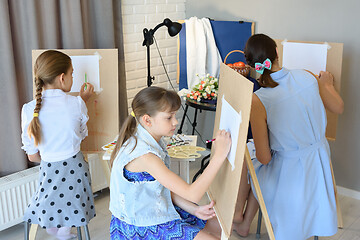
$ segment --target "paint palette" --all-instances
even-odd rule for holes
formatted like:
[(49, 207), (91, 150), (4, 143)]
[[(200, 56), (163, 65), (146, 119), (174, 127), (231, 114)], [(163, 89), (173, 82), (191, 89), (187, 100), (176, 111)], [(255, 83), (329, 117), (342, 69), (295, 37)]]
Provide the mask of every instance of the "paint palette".
[(170, 147), (167, 149), (169, 156), (173, 158), (187, 159), (192, 158), (197, 158), (201, 157), (201, 154), (197, 152), (200, 151), (205, 151), (205, 148), (195, 146), (183, 145), (182, 146), (178, 146)]
[(102, 147), (103, 150), (110, 154), (111, 154), (111, 153), (114, 149), (116, 145), (116, 142), (118, 141), (115, 140), (103, 146)]
[(182, 134), (177, 134), (171, 137), (164, 137), (165, 142), (167, 142), (167, 149), (172, 148), (170, 147), (179, 146), (188, 145), (193, 141), (190, 138)]

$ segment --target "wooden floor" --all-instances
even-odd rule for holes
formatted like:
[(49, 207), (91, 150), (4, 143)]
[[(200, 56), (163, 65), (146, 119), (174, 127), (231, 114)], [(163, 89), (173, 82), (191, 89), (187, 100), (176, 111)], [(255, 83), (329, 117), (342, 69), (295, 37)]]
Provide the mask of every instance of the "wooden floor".
[[(340, 195), (340, 201), (342, 213), (343, 213), (344, 229), (339, 229), (336, 235), (329, 237), (318, 237), (322, 240), (360, 240), (360, 200), (358, 200)], [(95, 200), (97, 216), (89, 222), (90, 235), (92, 240), (105, 240), (110, 238), (109, 231), (110, 219), (111, 215), (108, 209), (109, 201), (109, 190), (105, 188), (102, 192), (98, 192)], [(0, 232), (0, 240), (19, 240), (24, 239), (23, 230), (24, 229), (22, 223)], [(246, 238), (242, 238), (234, 232), (229, 240), (240, 240), (244, 239), (255, 240), (257, 236), (255, 236), (257, 216), (256, 216), (252, 224), (249, 236)], [(48, 235), (43, 229), (39, 229), (37, 235), (36, 239), (41, 240), (56, 240), (56, 238)], [(191, 178), (199, 167), (199, 161), (198, 161), (190, 165), (191, 170), (190, 174)], [(261, 239), (265, 240), (269, 239), (266, 233), (266, 229), (263, 223), (261, 233)], [(202, 201), (206, 201), (205, 197)], [(75, 234), (75, 229), (72, 230)], [(83, 235), (83, 240), (84, 238), (84, 232)]]

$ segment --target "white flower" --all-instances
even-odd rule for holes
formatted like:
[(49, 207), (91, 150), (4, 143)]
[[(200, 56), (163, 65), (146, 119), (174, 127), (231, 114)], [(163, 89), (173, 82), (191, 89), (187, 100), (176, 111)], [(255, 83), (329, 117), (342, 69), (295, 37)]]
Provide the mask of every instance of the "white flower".
[(207, 86), (205, 90), (207, 93), (211, 93), (211, 87), (209, 86)]

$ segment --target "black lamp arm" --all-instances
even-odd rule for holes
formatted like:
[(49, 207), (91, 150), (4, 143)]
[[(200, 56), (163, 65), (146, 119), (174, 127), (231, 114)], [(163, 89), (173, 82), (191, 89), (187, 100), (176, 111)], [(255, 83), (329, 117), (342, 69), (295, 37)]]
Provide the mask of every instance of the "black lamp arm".
[(147, 85), (150, 87), (154, 79), (154, 77), (150, 75), (150, 47), (154, 42), (154, 37), (153, 39), (154, 34), (157, 30), (158, 29), (163, 26), (167, 26), (169, 34), (172, 37), (179, 33), (181, 29), (181, 24), (177, 23), (173, 23), (169, 18), (165, 18), (163, 22), (159, 24), (153, 29), (148, 30), (147, 27), (143, 29), (144, 40), (142, 45), (147, 47), (147, 71), (148, 69)]

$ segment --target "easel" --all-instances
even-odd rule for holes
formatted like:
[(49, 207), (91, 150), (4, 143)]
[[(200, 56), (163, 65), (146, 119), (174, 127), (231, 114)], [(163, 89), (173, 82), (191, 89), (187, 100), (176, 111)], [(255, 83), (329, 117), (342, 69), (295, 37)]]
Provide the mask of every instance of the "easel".
[(219, 90), (217, 108), (214, 129), (214, 134), (219, 129), (222, 104), (222, 96), (234, 108), (236, 112), (241, 112), (242, 121), (239, 130), (235, 161), (233, 171), (231, 165), (228, 160), (224, 163), (210, 187), (208, 193), (209, 198), (216, 202), (214, 208), (219, 222), (222, 229), (221, 239), (225, 240), (230, 238), (233, 219), (242, 170), (243, 162), (245, 158), (259, 201), (260, 207), (264, 214), (265, 222), (269, 236), (271, 240), (275, 239), (262, 194), (248, 150), (246, 146), (246, 139), (248, 130), (251, 102), (253, 91), (253, 83), (235, 71), (222, 63), (220, 69)]
[[(252, 163), (250, 155), (248, 150), (246, 146), (244, 159), (245, 159), (247, 165), (252, 181), (255, 188), (256, 195), (258, 196), (258, 200), (259, 206), (261, 210), (263, 218), (264, 218), (265, 224), (269, 238), (271, 240), (275, 240), (273, 229), (266, 209), (265, 203), (263, 198), (258, 180), (255, 171), (254, 167)], [(228, 237), (222, 227), (222, 229), (221, 240), (229, 240), (229, 235)]]
[[(60, 51), (70, 56), (91, 55), (99, 55), (99, 63), (100, 85), (102, 89), (101, 93), (95, 94), (88, 100), (86, 104), (88, 109), (89, 120), (87, 124), (88, 128), (88, 135), (80, 145), (86, 159), (86, 153), (94, 153), (103, 154), (101, 147), (112, 140), (113, 134), (119, 132), (119, 107), (118, 68), (118, 49), (60, 49)], [(29, 240), (34, 240), (35, 238), (38, 226), (37, 224), (31, 224), (29, 235)], [(46, 50), (32, 50), (32, 70), (38, 56)], [(101, 163), (107, 176), (111, 175), (105, 170), (109, 168), (104, 165), (108, 163), (101, 160)], [(81, 232), (78, 227), (78, 238), (81, 239)], [(33, 84), (33, 92), (35, 96), (35, 88)], [(78, 95), (78, 93), (70, 93), (73, 95)], [(85, 228), (85, 235), (88, 235)], [(109, 178), (107, 178), (108, 184), (109, 182)]]

